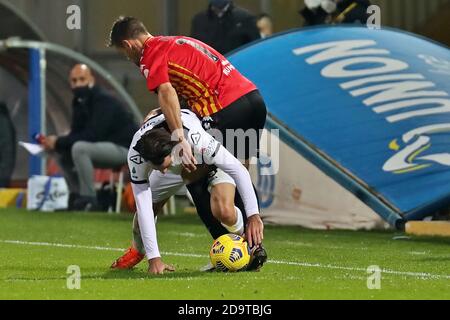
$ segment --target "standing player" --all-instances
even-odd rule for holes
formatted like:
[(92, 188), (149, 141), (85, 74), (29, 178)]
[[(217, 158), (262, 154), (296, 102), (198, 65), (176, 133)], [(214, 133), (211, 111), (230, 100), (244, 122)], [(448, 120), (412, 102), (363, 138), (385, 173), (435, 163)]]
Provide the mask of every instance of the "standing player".
[[(138, 227), (134, 225), (134, 232), (140, 232), (143, 246), (149, 262), (149, 272), (157, 274), (167, 271), (173, 271), (173, 267), (163, 263), (158, 249), (154, 216), (154, 212), (158, 210), (165, 200), (177, 192), (185, 183), (181, 177), (183, 173), (181, 165), (177, 165), (176, 160), (178, 153), (178, 142), (173, 140), (166, 125), (165, 116), (161, 114), (148, 120), (134, 136), (128, 155), (129, 167), (131, 175), (133, 193), (136, 198)], [(216, 140), (203, 129), (200, 122), (194, 113), (188, 110), (183, 110), (181, 116), (183, 125), (185, 129), (185, 138), (198, 158), (207, 166), (213, 165), (217, 167), (218, 173), (210, 177), (210, 187), (215, 189), (220, 186), (232, 187), (234, 200), (234, 188), (237, 188), (242, 197), (245, 213), (248, 218), (259, 214), (259, 210), (256, 196), (249, 173), (239, 160), (237, 159)], [(224, 217), (216, 212), (215, 216), (230, 233), (242, 234), (244, 230), (244, 224), (241, 210), (233, 206), (233, 217)], [(256, 235), (250, 234), (250, 240), (256, 243), (261, 242), (263, 237), (263, 231), (261, 227)], [(113, 267), (122, 269), (125, 259), (119, 259)], [(217, 190), (213, 190), (210, 195), (215, 194)], [(124, 263), (131, 266), (129, 260)], [(209, 195), (205, 189), (204, 196)], [(139, 259), (133, 262), (138, 263)], [(210, 201), (213, 206), (214, 201)]]
[[(115, 47), (139, 67), (146, 80), (148, 89), (158, 94), (158, 100), (170, 130), (182, 149), (182, 162), (187, 171), (196, 171), (196, 161), (192, 154), (191, 147), (184, 137), (178, 95), (187, 101), (188, 105), (200, 118), (210, 120), (212, 127), (221, 131), (224, 144), (235, 156), (245, 161), (247, 167), (251, 157), (258, 155), (260, 134), (265, 124), (267, 111), (263, 100), (255, 85), (243, 76), (217, 51), (200, 41), (186, 37), (155, 37), (150, 34), (142, 22), (132, 17), (121, 17), (113, 25), (110, 36), (110, 46)], [(258, 214), (249, 218), (246, 233), (253, 233), (262, 228), (262, 221)], [(201, 217), (214, 238), (223, 233), (223, 228), (207, 217)], [(188, 188), (194, 199), (202, 199), (204, 179), (195, 184), (191, 184)], [(236, 149), (231, 147), (237, 137), (227, 138), (227, 130), (241, 130), (237, 140), (244, 142)], [(254, 243), (258, 247), (255, 254), (266, 258), (266, 254), (260, 243)], [(196, 202), (196, 206), (206, 206), (206, 203)], [(252, 134), (256, 139), (245, 139)]]

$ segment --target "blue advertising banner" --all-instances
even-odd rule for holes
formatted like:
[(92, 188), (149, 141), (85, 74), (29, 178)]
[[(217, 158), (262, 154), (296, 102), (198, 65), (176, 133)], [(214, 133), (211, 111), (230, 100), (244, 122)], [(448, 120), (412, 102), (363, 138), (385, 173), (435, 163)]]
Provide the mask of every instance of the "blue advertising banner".
[(264, 97), (270, 112), (269, 127), (280, 128), (284, 140), (392, 223), (400, 216), (409, 220), (421, 218), (450, 203), (450, 49), (415, 35), (391, 29), (371, 30), (364, 27), (348, 26), (335, 26), (295, 30), (250, 45), (231, 54), (229, 58), (236, 68), (256, 84)]

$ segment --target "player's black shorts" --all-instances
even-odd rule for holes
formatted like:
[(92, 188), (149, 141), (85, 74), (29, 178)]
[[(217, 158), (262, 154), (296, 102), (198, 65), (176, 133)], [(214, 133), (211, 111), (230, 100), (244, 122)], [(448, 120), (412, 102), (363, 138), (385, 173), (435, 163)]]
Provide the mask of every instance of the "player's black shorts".
[(209, 131), (234, 155), (239, 159), (244, 160), (259, 156), (260, 137), (266, 121), (267, 111), (266, 106), (262, 97), (257, 89), (243, 96), (222, 110), (214, 114), (210, 117), (205, 117), (202, 122), (205, 130), (216, 129), (221, 133), (222, 137), (217, 137), (213, 131)]

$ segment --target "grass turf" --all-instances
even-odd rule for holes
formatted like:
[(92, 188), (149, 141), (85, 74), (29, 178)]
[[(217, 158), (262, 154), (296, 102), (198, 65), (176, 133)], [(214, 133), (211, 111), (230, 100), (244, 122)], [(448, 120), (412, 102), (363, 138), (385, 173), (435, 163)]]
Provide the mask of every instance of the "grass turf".
[[(108, 266), (122, 253), (119, 249), (128, 247), (131, 235), (131, 216), (90, 213), (41, 213), (10, 209), (0, 209), (0, 299), (239, 299), (450, 299), (450, 239), (429, 238), (393, 239), (399, 233), (389, 232), (315, 231), (292, 227), (267, 226), (264, 241), (270, 260), (260, 272), (230, 274), (198, 272), (199, 268), (208, 262), (208, 252), (212, 241), (197, 216), (180, 215), (160, 218), (158, 225), (160, 250), (164, 252), (164, 261), (175, 265), (178, 271), (160, 276), (147, 275), (145, 261), (132, 271), (111, 271)], [(371, 265), (379, 265), (383, 270), (380, 290), (368, 290), (367, 285), (367, 268)], [(81, 290), (71, 290), (67, 288), (67, 268), (71, 265), (78, 265), (81, 270)]]

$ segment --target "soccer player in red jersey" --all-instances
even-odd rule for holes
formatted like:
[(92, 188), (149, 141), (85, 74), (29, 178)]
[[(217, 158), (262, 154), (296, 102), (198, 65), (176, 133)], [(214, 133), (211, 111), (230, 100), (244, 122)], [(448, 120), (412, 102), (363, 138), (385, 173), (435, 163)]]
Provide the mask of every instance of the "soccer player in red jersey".
[[(184, 168), (189, 172), (195, 172), (197, 163), (192, 154), (191, 147), (184, 136), (181, 118), (179, 96), (184, 99), (190, 108), (205, 123), (205, 130), (209, 126), (221, 132), (223, 144), (234, 155), (245, 162), (247, 166), (251, 157), (258, 155), (260, 134), (265, 124), (267, 112), (265, 104), (259, 92), (253, 83), (238, 72), (226, 58), (214, 49), (195, 39), (181, 36), (169, 37), (151, 35), (141, 21), (132, 17), (120, 17), (113, 25), (110, 36), (110, 46), (116, 48), (139, 67), (146, 80), (148, 89), (157, 93), (159, 104), (175, 140), (179, 141)], [(265, 261), (267, 257), (265, 251), (261, 245), (263, 225), (259, 215), (250, 217), (247, 223), (246, 234), (249, 244), (257, 246), (261, 250), (255, 250), (255, 255), (261, 255), (261, 261)], [(204, 195), (204, 179), (187, 186), (197, 207), (209, 207), (209, 200)], [(220, 236), (223, 231), (218, 224), (202, 218), (214, 238)], [(230, 193), (224, 189), (223, 202), (230, 202)], [(230, 130), (239, 133), (229, 137)], [(242, 143), (235, 146), (236, 139)], [(256, 139), (247, 138), (252, 135)]]

